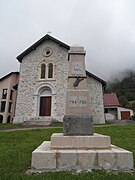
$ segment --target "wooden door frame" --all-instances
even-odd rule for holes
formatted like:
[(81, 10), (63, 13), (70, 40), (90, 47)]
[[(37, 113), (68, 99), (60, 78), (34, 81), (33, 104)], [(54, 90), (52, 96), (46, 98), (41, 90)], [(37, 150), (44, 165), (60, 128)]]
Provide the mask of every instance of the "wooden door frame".
[[(52, 96), (40, 96), (39, 101), (39, 117), (41, 117), (40, 113), (41, 115), (41, 108), (40, 110), (41, 106), (41, 98), (45, 98), (50, 97), (50, 115), (47, 115), (48, 116), (51, 116), (52, 110)], [(46, 115), (44, 116), (45, 117), (46, 117)]]

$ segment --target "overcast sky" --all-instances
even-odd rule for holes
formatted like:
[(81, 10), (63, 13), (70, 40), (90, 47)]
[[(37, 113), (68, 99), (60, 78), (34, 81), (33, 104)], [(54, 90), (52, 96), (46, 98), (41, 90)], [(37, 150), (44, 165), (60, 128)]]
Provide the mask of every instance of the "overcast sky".
[(86, 69), (107, 81), (114, 73), (127, 69), (135, 69), (135, 0), (1, 0), (0, 3), (0, 77), (12, 71), (19, 71), (19, 64), (16, 57), (36, 41), (46, 34), (49, 30), (53, 33), (51, 35), (69, 45), (83, 45), (87, 53), (86, 58)]

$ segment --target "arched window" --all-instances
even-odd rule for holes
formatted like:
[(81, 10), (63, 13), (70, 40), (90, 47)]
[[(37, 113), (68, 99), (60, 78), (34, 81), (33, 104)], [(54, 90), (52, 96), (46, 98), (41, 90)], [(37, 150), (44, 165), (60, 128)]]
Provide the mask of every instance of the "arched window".
[(54, 76), (55, 66), (53, 62), (47, 62), (49, 63), (43, 62), (41, 62), (38, 67), (38, 79), (41, 80), (48, 80), (53, 79), (54, 81)]
[(45, 79), (46, 67), (46, 65), (45, 64), (41, 64), (41, 79)]
[(53, 78), (53, 65), (54, 64), (50, 63), (48, 65), (48, 78)]

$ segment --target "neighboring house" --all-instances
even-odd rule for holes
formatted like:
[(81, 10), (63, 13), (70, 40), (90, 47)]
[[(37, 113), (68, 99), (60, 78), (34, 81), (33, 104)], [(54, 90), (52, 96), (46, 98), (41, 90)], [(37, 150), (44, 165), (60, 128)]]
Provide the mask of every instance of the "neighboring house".
[[(15, 117), (13, 123), (24, 123), (28, 122), (33, 124), (37, 124), (41, 123), (50, 119), (53, 121), (62, 121), (65, 114), (66, 106), (66, 94), (68, 79), (68, 67), (69, 69), (68, 52), (71, 47), (47, 34), (42, 38), (34, 44), (27, 49), (16, 58), (20, 63), (20, 79), (18, 89), (18, 93), (17, 100)], [(104, 115), (103, 94), (103, 90), (106, 84), (106, 82), (91, 73), (86, 71), (87, 76), (87, 80), (89, 91), (90, 100), (89, 104), (91, 108), (94, 121), (94, 123), (105, 123)]]
[(104, 94), (104, 101), (105, 115), (105, 119), (108, 120), (128, 120), (133, 114), (133, 110), (126, 108), (122, 107), (119, 102), (117, 97), (116, 93), (107, 93), (109, 94)]
[(19, 78), (19, 72), (12, 72), (8, 74), (0, 79), (0, 123), (8, 123), (12, 122), (12, 121), (14, 117), (15, 111), (16, 97), (17, 93), (17, 89)]

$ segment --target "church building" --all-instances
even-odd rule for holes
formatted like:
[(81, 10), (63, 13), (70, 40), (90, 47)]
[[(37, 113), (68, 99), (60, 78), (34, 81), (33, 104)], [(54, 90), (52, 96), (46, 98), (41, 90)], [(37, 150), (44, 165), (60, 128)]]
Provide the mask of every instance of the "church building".
[[(20, 63), (20, 76), (18, 88), (17, 102), (16, 107), (15, 117), (12, 123), (22, 123), (40, 125), (44, 125), (51, 121), (62, 121), (65, 114), (66, 106), (66, 93), (68, 81), (68, 73), (69, 63), (68, 58), (69, 54), (70, 46), (62, 42), (47, 34), (19, 55), (17, 59)], [(93, 118), (95, 124), (105, 123), (104, 113), (103, 94), (104, 89), (106, 85), (106, 82), (86, 70), (87, 79), (87, 83), (89, 91), (89, 106), (90, 106)]]

